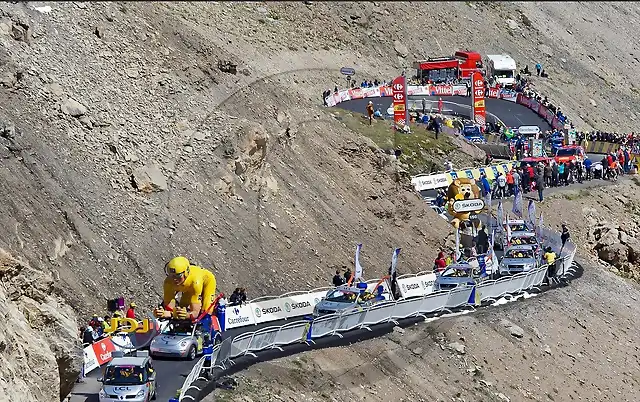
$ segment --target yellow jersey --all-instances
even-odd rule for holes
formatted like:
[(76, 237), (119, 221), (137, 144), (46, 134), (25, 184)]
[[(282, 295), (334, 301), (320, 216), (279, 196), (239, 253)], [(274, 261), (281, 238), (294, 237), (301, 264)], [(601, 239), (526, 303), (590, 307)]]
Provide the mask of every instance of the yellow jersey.
[(556, 259), (556, 255), (555, 252), (548, 252), (544, 254), (544, 258), (546, 259), (547, 264), (549, 264), (549, 265), (554, 263)]
[(190, 266), (190, 274), (181, 285), (176, 285), (170, 277), (165, 278), (163, 285), (163, 301), (165, 306), (169, 304), (176, 296), (179, 291), (182, 295), (179, 302), (177, 301), (179, 307), (188, 307), (192, 304), (202, 304), (202, 311), (207, 311), (215, 299), (216, 281), (214, 274), (208, 270), (194, 265)]

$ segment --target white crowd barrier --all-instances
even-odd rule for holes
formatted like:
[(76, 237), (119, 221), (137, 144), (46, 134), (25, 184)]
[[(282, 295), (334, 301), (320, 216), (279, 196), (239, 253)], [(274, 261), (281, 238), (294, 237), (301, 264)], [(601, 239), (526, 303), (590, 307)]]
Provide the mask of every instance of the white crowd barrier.
[[(312, 314), (317, 303), (326, 295), (327, 291), (334, 289), (332, 286), (328, 286), (307, 291), (299, 291), (291, 292), (278, 296), (267, 296), (254, 299), (245, 304), (237, 306), (233, 306), (229, 305), (226, 309), (225, 328), (228, 329), (253, 325), (274, 321), (285, 320), (293, 318)], [(367, 283), (369, 292), (373, 289), (380, 280), (369, 280)], [(388, 284), (384, 280), (380, 285), (384, 287), (384, 293), (388, 295), (389, 291)]]
[[(487, 279), (474, 285), (462, 285), (448, 291), (436, 291), (433, 285), (435, 274), (429, 273), (421, 273), (399, 277), (397, 281), (404, 298), (393, 301), (386, 301), (363, 308), (319, 317), (312, 320), (296, 320), (281, 326), (266, 327), (253, 332), (248, 332), (226, 340), (215, 347), (211, 357), (212, 367), (224, 370), (234, 364), (233, 360), (247, 355), (256, 357), (256, 353), (271, 349), (280, 349), (285, 345), (305, 343), (309, 345), (314, 344), (317, 339), (330, 336), (343, 337), (343, 333), (361, 329), (370, 330), (374, 325), (392, 322), (397, 324), (397, 320), (415, 317), (421, 317), (466, 306), (476, 306), (484, 302), (495, 301), (507, 295), (515, 295), (538, 288), (545, 279), (549, 266), (543, 265), (531, 271), (497, 279)], [(574, 260), (577, 248), (570, 240), (562, 247), (559, 234), (545, 228), (544, 233), (544, 244), (552, 246), (555, 251), (563, 250), (556, 263), (556, 275), (562, 276), (574, 269)], [(193, 387), (192, 383), (202, 374), (204, 358), (202, 358), (186, 379), (182, 389), (180, 401), (194, 398), (185, 394)]]

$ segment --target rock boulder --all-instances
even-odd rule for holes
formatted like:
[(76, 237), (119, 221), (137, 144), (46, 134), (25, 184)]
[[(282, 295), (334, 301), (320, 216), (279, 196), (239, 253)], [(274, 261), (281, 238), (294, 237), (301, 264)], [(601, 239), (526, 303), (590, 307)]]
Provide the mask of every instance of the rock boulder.
[(135, 169), (133, 173), (133, 180), (137, 189), (143, 192), (150, 192), (163, 191), (168, 189), (167, 181), (160, 168), (157, 164), (151, 163), (139, 168)]
[(69, 394), (79, 374), (83, 360), (81, 346), (79, 342), (74, 311), (60, 299), (53, 295), (53, 281), (49, 276), (31, 267), (0, 249), (0, 302), (3, 306), (4, 322), (11, 324), (0, 326), (0, 389), (3, 395), (14, 401), (60, 401)]

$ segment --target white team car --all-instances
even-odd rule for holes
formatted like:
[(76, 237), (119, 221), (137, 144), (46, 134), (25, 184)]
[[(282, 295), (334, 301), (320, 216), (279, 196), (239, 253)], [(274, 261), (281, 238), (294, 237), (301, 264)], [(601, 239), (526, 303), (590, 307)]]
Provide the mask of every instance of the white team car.
[(514, 245), (507, 248), (499, 265), (499, 273), (501, 276), (515, 274), (523, 272), (527, 272), (537, 267), (540, 260), (539, 256), (540, 252), (539, 247), (537, 251), (535, 245)]

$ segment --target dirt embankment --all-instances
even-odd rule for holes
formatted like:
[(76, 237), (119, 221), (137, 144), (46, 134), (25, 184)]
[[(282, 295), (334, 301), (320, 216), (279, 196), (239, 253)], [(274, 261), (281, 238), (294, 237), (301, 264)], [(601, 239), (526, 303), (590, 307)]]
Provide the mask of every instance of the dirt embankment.
[[(625, 228), (618, 233), (633, 233), (637, 225), (637, 215), (632, 214), (640, 188), (634, 180), (628, 180), (602, 188), (562, 189), (547, 197), (546, 202), (537, 205), (546, 222), (568, 222), (574, 240), (579, 246), (578, 260), (585, 269), (584, 275), (567, 287), (549, 291), (534, 298), (498, 307), (489, 307), (468, 315), (446, 318), (429, 323), (422, 323), (405, 330), (397, 328), (388, 336), (342, 347), (311, 351), (292, 357), (258, 364), (237, 375), (239, 386), (235, 391), (218, 390), (207, 400), (242, 401), (327, 401), (349, 400), (360, 401), (542, 401), (636, 401), (640, 385), (640, 342), (635, 335), (640, 321), (638, 306), (640, 287), (637, 282), (614, 275), (624, 271), (626, 276), (637, 275), (636, 267), (623, 271), (599, 260), (599, 243), (593, 240), (593, 231), (599, 228)], [(623, 237), (625, 244), (633, 244), (633, 239)]]
[[(354, 66), (360, 79), (390, 79), (418, 57), (448, 54), (460, 46), (488, 53), (506, 52), (531, 66), (541, 58), (551, 78), (535, 82), (581, 124), (610, 129), (613, 122), (621, 129), (633, 126), (638, 98), (634, 82), (638, 43), (628, 40), (636, 32), (638, 11), (635, 3), (550, 3), (542, 5), (531, 3), (414, 3), (409, 8), (403, 3), (90, 3), (51, 3), (50, 10), (27, 3), (0, 3), (0, 202), (4, 207), (0, 227), (6, 229), (0, 245), (53, 277), (52, 293), (62, 295), (82, 316), (103, 310), (105, 299), (121, 294), (149, 307), (157, 302), (164, 261), (178, 253), (215, 270), (223, 291), (242, 283), (251, 296), (327, 283), (333, 270), (350, 264), (355, 242), (363, 242), (367, 277), (385, 272), (392, 247), (402, 247), (405, 270), (414, 272), (429, 265), (449, 228), (426, 208), (405, 182), (397, 183), (393, 162), (357, 133), (343, 126), (320, 106), (321, 91), (342, 82), (339, 67)], [(220, 70), (218, 62), (238, 64), (236, 74)], [(425, 27), (439, 27), (434, 33), (425, 35)]]

